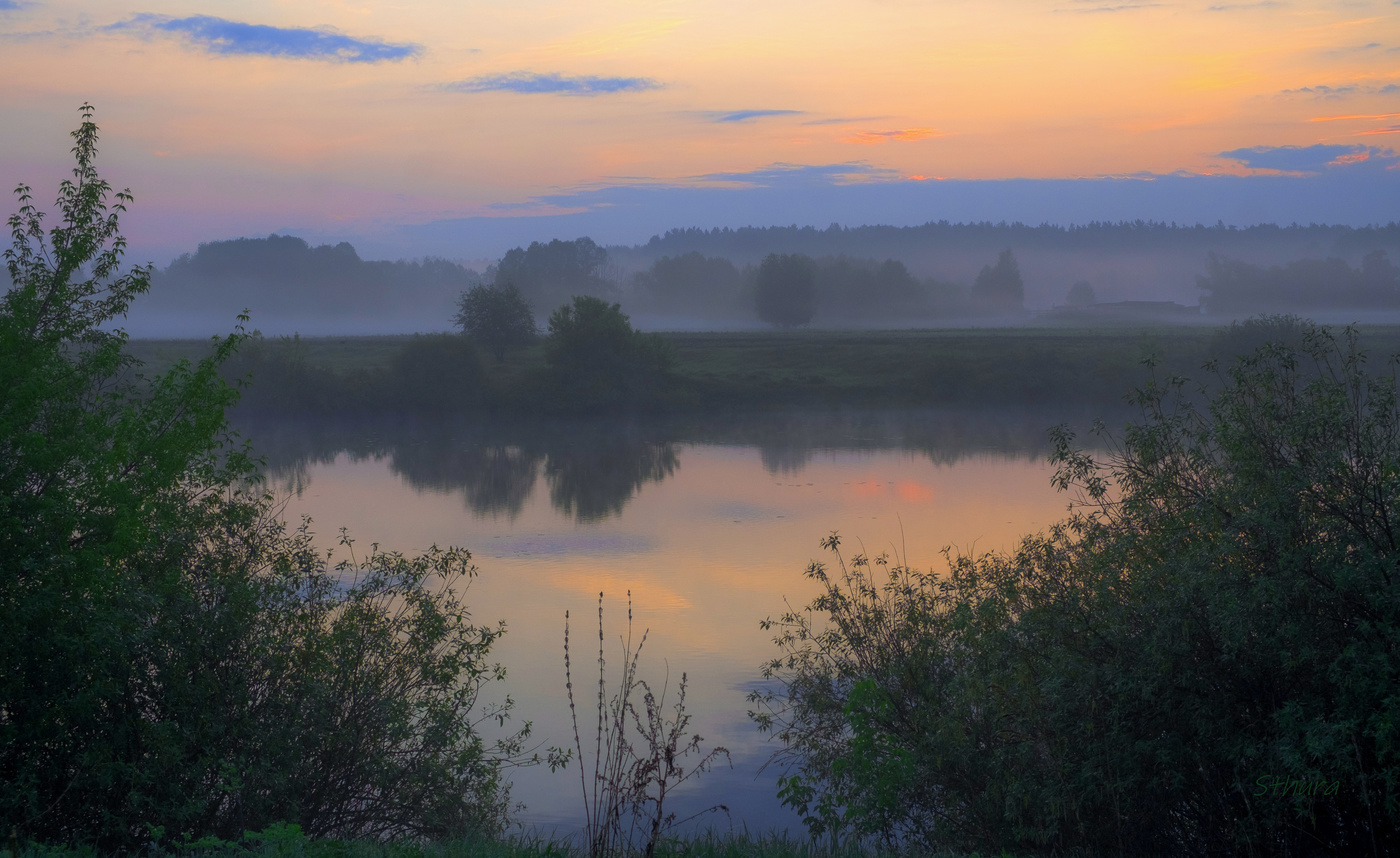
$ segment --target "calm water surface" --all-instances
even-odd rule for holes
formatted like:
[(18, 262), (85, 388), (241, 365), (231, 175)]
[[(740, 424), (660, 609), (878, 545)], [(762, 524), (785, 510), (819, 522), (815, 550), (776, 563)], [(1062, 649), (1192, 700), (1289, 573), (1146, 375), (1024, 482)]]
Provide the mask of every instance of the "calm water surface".
[[(243, 429), (268, 456), (272, 477), (287, 497), (287, 517), (310, 516), (322, 544), (332, 547), (342, 526), (365, 548), (419, 552), (434, 544), (467, 547), (480, 570), (467, 598), (478, 622), (507, 621), (508, 631), (494, 654), (509, 670), (508, 681), (488, 694), (515, 698), (517, 718), (534, 722), (534, 738), (546, 745), (572, 745), (561, 657), (566, 610), (573, 618), (575, 688), (596, 687), (597, 598), (603, 592), (609, 678), (620, 664), (629, 590), (636, 634), (649, 631), (638, 672), (655, 686), (688, 676), (693, 731), (730, 751), (733, 764), (704, 775), (677, 797), (680, 815), (722, 802), (730, 811), (708, 819), (715, 827), (801, 828), (797, 818), (775, 800), (776, 769), (759, 770), (775, 749), (751, 726), (745, 695), (760, 684), (760, 665), (778, 652), (758, 621), (809, 601), (816, 590), (802, 574), (811, 560), (829, 561), (817, 543), (836, 530), (848, 553), (889, 554), (920, 568), (944, 568), (941, 550), (999, 551), (1063, 516), (1069, 499), (1052, 488), (1046, 429), (1065, 417), (1042, 413), (787, 415), (685, 424), (577, 423), (558, 425), (249, 423)], [(514, 798), (527, 806), (518, 818), (525, 825), (568, 834), (583, 819), (578, 769), (556, 774), (542, 768), (514, 770)], [(586, 689), (579, 710), (593, 718)], [(591, 719), (579, 727), (591, 736)]]

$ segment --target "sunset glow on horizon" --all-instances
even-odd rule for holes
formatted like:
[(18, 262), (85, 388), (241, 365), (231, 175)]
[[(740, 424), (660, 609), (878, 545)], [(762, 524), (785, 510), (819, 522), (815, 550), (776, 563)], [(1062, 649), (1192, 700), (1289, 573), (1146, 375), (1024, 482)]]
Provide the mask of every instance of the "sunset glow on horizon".
[[(1364, 184), (1393, 199), (1400, 85), (1400, 3), (1103, 3), (1092, 0), (999, 0), (928, 5), (904, 2), (660, 2), (370, 3), (366, 2), (122, 3), (0, 0), (0, 174), (42, 189), (62, 176), (77, 104), (91, 101), (103, 131), (103, 167), (115, 184), (134, 189), (133, 242), (155, 248), (289, 228), (370, 240), (401, 229), (459, 219), (552, 216), (601, 210), (601, 189), (632, 188), (652, 194), (655, 232), (675, 226), (746, 225), (738, 204), (730, 224), (686, 219), (685, 192), (763, 186), (775, 171), (813, 193), (861, 182), (936, 189), (937, 181), (1060, 180), (1181, 175), (1325, 177), (1343, 167), (1382, 169), (1386, 185)], [(892, 205), (886, 223), (964, 217), (931, 203), (926, 211)], [(1064, 223), (1114, 215), (1065, 210)]]

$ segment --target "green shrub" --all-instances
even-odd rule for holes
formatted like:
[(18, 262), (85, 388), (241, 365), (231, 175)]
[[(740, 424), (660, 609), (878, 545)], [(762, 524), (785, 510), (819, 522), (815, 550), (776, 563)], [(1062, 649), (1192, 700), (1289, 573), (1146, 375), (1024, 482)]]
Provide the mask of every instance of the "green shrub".
[(555, 310), (549, 321), (549, 334), (545, 342), (546, 362), (561, 405), (576, 410), (608, 410), (651, 403), (666, 390), (674, 362), (673, 350), (659, 336), (635, 331), (618, 304), (609, 304), (600, 298), (583, 296)]
[(817, 563), (808, 571), (826, 590), (806, 611), (792, 612), (774, 624), (784, 654), (767, 668), (782, 690), (759, 698), (754, 717), (783, 741), (794, 771), (783, 781), (784, 799), (804, 812), (814, 830), (857, 831), (933, 846), (1101, 854), (1361, 854), (1400, 848), (1400, 658), (1400, 418), (1394, 375), (1368, 375), (1352, 331), (1339, 343), (1325, 330), (1309, 325), (1296, 349), (1269, 345), (1234, 364), (1201, 410), (1182, 379), (1150, 384), (1138, 397), (1145, 419), (1127, 430), (1105, 462), (1075, 451), (1065, 433), (1057, 437), (1058, 484), (1077, 490), (1081, 504), (1072, 517), (1006, 555), (956, 558), (944, 577), (858, 556), (834, 572)]
[(358, 410), (368, 407), (376, 398), (371, 375), (361, 372), (347, 378), (329, 369), (308, 362), (306, 343), (297, 335), (268, 340), (255, 333), (241, 343), (238, 351), (221, 364), (221, 374), (232, 382), (241, 386), (240, 409), (261, 412), (324, 414)]
[(414, 335), (393, 359), (382, 383), (384, 385), (380, 401), (385, 405), (402, 409), (444, 413), (462, 412), (482, 407), (490, 397), (479, 354), (471, 341), (464, 336), (452, 334)]
[(0, 816), (18, 837), (128, 851), (161, 837), (178, 842), (209, 834), (227, 840), (282, 820), (311, 834), (366, 837), (446, 835), (501, 829), (508, 802), (499, 763), (519, 751), (519, 735), (488, 747), (471, 719), (507, 716), (509, 706), (476, 708), (478, 691), (500, 671), (486, 660), (501, 628), (472, 625), (458, 592), (474, 572), (464, 551), (432, 551), (416, 558), (375, 552), (331, 569), (305, 529), (286, 531), (247, 454), (226, 431), (225, 410), (237, 397), (219, 373), (244, 337), (241, 331), (216, 343), (211, 357), (148, 380), (137, 377), (122, 334), (107, 327), (148, 287), (149, 267), (120, 272), (123, 245), (117, 220), (130, 194), (115, 195), (93, 167), (98, 133), (87, 106), (76, 139), (76, 177), (59, 188), (57, 226), (47, 232), (25, 186), (10, 224), (14, 243), (4, 254), (12, 284), (0, 303), (0, 534)]

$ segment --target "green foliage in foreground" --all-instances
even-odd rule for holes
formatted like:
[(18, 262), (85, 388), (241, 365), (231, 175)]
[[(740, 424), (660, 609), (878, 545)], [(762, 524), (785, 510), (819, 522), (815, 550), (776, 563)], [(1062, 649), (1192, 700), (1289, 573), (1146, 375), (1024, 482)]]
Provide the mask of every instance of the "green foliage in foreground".
[[(459, 839), (419, 841), (383, 840), (338, 840), (307, 837), (299, 826), (278, 822), (260, 831), (248, 831), (230, 840), (210, 837), (158, 846), (151, 850), (152, 858), (585, 858), (589, 853), (585, 844), (531, 835), (504, 837), (473, 836)], [(921, 858), (981, 858), (981, 853), (911, 852), (877, 848), (856, 842), (830, 845), (780, 834), (760, 835), (706, 832), (683, 837), (666, 838), (658, 842), (655, 855), (664, 858), (866, 858), (903, 858), (917, 854)], [(97, 858), (105, 854), (86, 847), (56, 847), (15, 841), (0, 849), (0, 858)], [(987, 854), (987, 858), (1012, 858), (1009, 852)]]
[(225, 410), (236, 398), (219, 373), (244, 336), (222, 338), (199, 364), (178, 363), (161, 377), (138, 379), (122, 333), (104, 328), (148, 287), (149, 268), (122, 271), (118, 217), (131, 195), (112, 193), (94, 167), (97, 133), (87, 106), (76, 138), (74, 177), (59, 187), (58, 224), (48, 231), (23, 185), (6, 261), (13, 287), (0, 298), (0, 666), (0, 819), (13, 837), (118, 850), (209, 835), (225, 838), (290, 819), (312, 834), (352, 837), (452, 836), (501, 830), (509, 803), (500, 766), (519, 751), (520, 735), (488, 747), (475, 728), (479, 718), (505, 718), (510, 706), (477, 708), (478, 692), (501, 671), (487, 659), (501, 628), (473, 625), (459, 594), (474, 572), (466, 552), (433, 550), (419, 558), (378, 553), (331, 568), (304, 529), (287, 531), (247, 456), (226, 431)]
[(835, 535), (836, 569), (815, 562), (807, 573), (827, 588), (810, 606), (773, 622), (783, 653), (767, 669), (782, 691), (757, 698), (756, 721), (784, 742), (793, 773), (783, 781), (783, 798), (806, 815), (813, 832), (847, 832), (941, 847), (1142, 855), (1394, 854), (1400, 847), (1400, 414), (1394, 375), (1370, 375), (1351, 331), (1339, 343), (1325, 330), (1288, 319), (1254, 325), (1301, 333), (1294, 347), (1269, 345), (1233, 365), (1203, 410), (1180, 377), (1148, 385), (1138, 396), (1144, 419), (1127, 430), (1106, 461), (1096, 461), (1059, 438), (1057, 481), (1082, 502), (1071, 518), (1005, 556), (957, 557), (946, 576), (920, 573), (882, 557), (841, 560)]

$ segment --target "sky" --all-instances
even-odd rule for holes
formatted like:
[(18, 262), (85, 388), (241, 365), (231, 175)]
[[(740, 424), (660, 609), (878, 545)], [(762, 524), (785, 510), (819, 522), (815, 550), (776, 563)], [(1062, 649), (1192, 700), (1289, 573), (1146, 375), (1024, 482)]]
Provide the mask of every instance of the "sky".
[(134, 252), (160, 263), (210, 240), (291, 232), (313, 241), (352, 241), (366, 258), (488, 258), (528, 241), (589, 235), (601, 243), (636, 243), (672, 228), (990, 220), (1061, 223), (1132, 219), (1211, 223), (1387, 223), (1400, 217), (1400, 0), (1124, 2), (1120, 0), (670, 0), (359, 2), (355, 0), (0, 0), (0, 182), (31, 184), (43, 201), (66, 174), (78, 105), (91, 101), (103, 134), (98, 167), (116, 187), (130, 187), (137, 200), (124, 223)]

